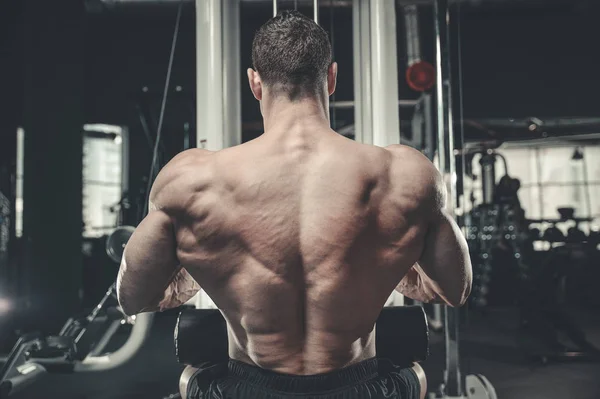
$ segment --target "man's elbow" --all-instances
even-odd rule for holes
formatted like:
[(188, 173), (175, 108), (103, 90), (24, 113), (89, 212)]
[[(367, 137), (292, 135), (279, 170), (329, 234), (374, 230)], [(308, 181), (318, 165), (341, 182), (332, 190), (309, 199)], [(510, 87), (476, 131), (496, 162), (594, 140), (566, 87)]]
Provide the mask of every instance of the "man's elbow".
[(136, 306), (127, 299), (121, 295), (118, 295), (118, 302), (121, 310), (124, 314), (128, 316), (132, 316), (136, 315), (141, 312), (141, 309), (137, 306)]
[(127, 316), (134, 316), (140, 313), (142, 313), (141, 309), (127, 305), (121, 303), (120, 306), (122, 313), (126, 315)]
[(447, 296), (446, 301), (449, 307), (461, 307), (466, 304), (471, 292), (471, 283), (468, 283), (462, 291), (456, 294), (451, 296)]
[(143, 307), (133, 298), (124, 291), (122, 287), (118, 287), (117, 294), (117, 298), (119, 306), (121, 310), (125, 315), (129, 316), (133, 316), (143, 312)]

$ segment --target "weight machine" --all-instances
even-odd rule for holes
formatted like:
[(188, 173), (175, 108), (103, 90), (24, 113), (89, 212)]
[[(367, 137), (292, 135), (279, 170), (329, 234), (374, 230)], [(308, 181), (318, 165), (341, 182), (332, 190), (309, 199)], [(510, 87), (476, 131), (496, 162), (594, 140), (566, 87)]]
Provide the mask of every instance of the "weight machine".
[[(56, 337), (24, 336), (15, 345), (0, 374), (0, 390), (7, 394), (19, 390), (48, 371), (71, 372), (105, 370), (119, 366), (136, 353), (144, 342), (152, 322), (152, 315), (141, 315), (134, 319), (124, 317), (114, 306), (114, 285), (93, 312), (86, 317), (69, 320)], [(198, 97), (197, 106), (198, 135), (197, 147), (218, 150), (241, 143), (240, 117), (239, 38), (239, 4), (237, 0), (196, 0), (197, 26), (197, 90), (205, 95)], [(399, 142), (396, 40), (394, 2), (354, 0), (355, 97), (356, 141), (385, 146)], [(438, 67), (437, 76), (438, 157), (441, 172), (450, 176), (452, 181), (456, 177), (450, 96), (449, 32), (449, 6), (447, 0), (438, 0), (434, 2)], [(445, 324), (447, 359), (444, 385), (440, 391), (443, 398), (497, 398), (494, 389), (484, 376), (470, 375), (463, 379), (459, 368), (458, 310), (447, 308), (445, 314)], [(119, 325), (135, 322), (130, 338), (122, 348), (110, 355), (100, 355)], [(108, 248), (115, 258), (120, 258), (127, 230), (117, 230)], [(159, 120), (155, 151), (160, 141), (161, 120)], [(165, 92), (168, 90), (172, 59), (171, 54)], [(314, 0), (314, 16), (318, 20), (318, 1)], [(201, 296), (195, 303), (197, 307), (205, 307)], [(153, 178), (156, 161), (154, 158), (149, 180)], [(93, 332), (101, 330), (100, 324), (106, 328), (99, 336)], [(165, 93), (161, 110), (162, 119), (166, 97)], [(455, 184), (450, 191), (453, 197), (456, 189)], [(274, 12), (278, 8), (274, 0)]]
[[(118, 305), (115, 290), (115, 283), (109, 287), (104, 296), (89, 314), (79, 317), (69, 318), (57, 335), (47, 336), (35, 332), (21, 335), (13, 347), (0, 370), (0, 399), (4, 399), (18, 392), (37, 381), (48, 373), (72, 373), (105, 371), (119, 367), (135, 356), (145, 343), (153, 323), (154, 314), (147, 313), (129, 317), (123, 314)], [(113, 261), (120, 262), (125, 245), (134, 230), (131, 226), (116, 229), (108, 238), (106, 250)], [(121, 327), (127, 325), (132, 326), (127, 340), (119, 349), (111, 353), (106, 353), (105, 349), (112, 338)]]

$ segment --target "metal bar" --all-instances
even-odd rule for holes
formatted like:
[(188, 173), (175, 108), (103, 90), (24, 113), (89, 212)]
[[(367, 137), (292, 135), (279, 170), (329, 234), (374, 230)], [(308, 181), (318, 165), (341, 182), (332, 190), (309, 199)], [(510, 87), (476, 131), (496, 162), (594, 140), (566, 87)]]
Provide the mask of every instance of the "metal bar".
[(241, 69), (240, 62), (240, 0), (223, 0), (222, 17), (222, 62), (223, 78), (222, 101), (223, 105), (222, 109), (223, 113), (223, 144), (225, 148), (241, 144), (242, 139), (241, 128), (241, 78), (239, 73)]
[[(450, 36), (449, 31), (450, 14), (448, 0), (436, 0), (434, 4), (434, 20), (437, 74), (437, 88), (438, 154), (439, 168), (442, 175), (449, 178), (448, 197), (450, 201), (448, 210), (453, 217), (456, 200), (456, 175), (454, 149), (454, 139), (451, 94)], [(444, 320), (445, 324), (446, 368), (444, 375), (444, 392), (446, 396), (455, 397), (463, 397), (463, 383), (460, 369), (459, 348), (459, 309), (446, 307)]]
[[(571, 118), (566, 118), (540, 118), (537, 123), (541, 124), (540, 128), (555, 128), (592, 127), (600, 127), (600, 118), (594, 117), (583, 118), (579, 117)], [(518, 119), (512, 118), (486, 118), (484, 119), (471, 119), (473, 122), (493, 128), (529, 128), (537, 118), (522, 118)]]
[[(546, 7), (560, 5), (571, 4), (572, 0), (474, 0), (450, 0), (451, 4), (465, 3), (472, 6), (481, 6), (505, 4), (507, 5), (527, 7)], [(194, 2), (196, 0), (90, 0), (88, 6), (92, 6), (98, 3), (106, 7), (131, 6), (161, 6), (178, 5), (181, 1), (185, 4)], [(352, 0), (320, 0), (323, 7), (352, 7)], [(415, 5), (432, 5), (435, 0), (395, 0), (398, 6)], [(245, 6), (263, 7), (272, 0), (242, 0)], [(298, 6), (309, 6), (313, 0), (297, 0)]]
[(354, 107), (355, 123), (355, 141), (363, 143), (372, 143), (372, 133), (370, 129), (371, 123), (370, 109), (371, 105), (370, 63), (362, 60), (370, 60), (370, 48), (368, 40), (368, 3), (360, 0), (353, 0), (353, 56), (354, 78), (354, 103), (357, 105)]
[(482, 171), (481, 176), (483, 196), (483, 203), (491, 205), (494, 201), (496, 185), (496, 171), (495, 166), (496, 160), (496, 156), (492, 151), (491, 153), (487, 153), (482, 156), (479, 162), (481, 166)]
[(121, 320), (114, 320), (108, 328), (97, 344), (96, 343), (91, 351), (90, 350), (89, 356), (100, 356), (110, 341), (121, 325)]
[[(426, 141), (426, 150), (425, 155), (431, 160), (433, 160), (435, 156), (435, 136), (433, 120), (433, 103), (431, 94), (428, 93), (423, 95), (423, 105), (424, 125)], [(440, 318), (441, 321), (441, 315)]]
[(136, 316), (136, 320), (128, 338), (124, 344), (115, 352), (102, 356), (88, 356), (81, 362), (75, 364), (74, 371), (79, 372), (104, 371), (119, 367), (127, 362), (135, 356), (145, 343), (151, 329), (153, 323), (154, 313), (143, 313)]
[(220, 150), (224, 148), (225, 144), (224, 132), (223, 83), (224, 76), (223, 69), (222, 22), (222, 0), (196, 0), (196, 65), (197, 77), (196, 81), (197, 89), (197, 146), (211, 150)]
[(319, 24), (319, 0), (314, 0), (313, 3), (313, 11), (314, 19), (315, 23)]
[(129, 153), (130, 145), (130, 136), (128, 128), (123, 128), (121, 134), (121, 196), (122, 196), (129, 191), (129, 180), (130, 158)]
[[(347, 109), (354, 108), (355, 106), (359, 106), (355, 104), (361, 104), (360, 101), (337, 101), (335, 102), (330, 102), (330, 108), (343, 109)], [(414, 107), (419, 104), (420, 100), (398, 100), (398, 106), (408, 108)]]
[(376, 1), (370, 3), (370, 26), (369, 33), (370, 37), (371, 55), (370, 59), (371, 67), (372, 93), (372, 118), (373, 144), (381, 147), (400, 143), (400, 125), (398, 108), (396, 103), (398, 99), (398, 81), (396, 17), (395, 3), (391, 1)]
[(277, 17), (278, 5), (277, 1), (279, 0), (274, 0), (272, 1), (273, 3), (273, 17)]

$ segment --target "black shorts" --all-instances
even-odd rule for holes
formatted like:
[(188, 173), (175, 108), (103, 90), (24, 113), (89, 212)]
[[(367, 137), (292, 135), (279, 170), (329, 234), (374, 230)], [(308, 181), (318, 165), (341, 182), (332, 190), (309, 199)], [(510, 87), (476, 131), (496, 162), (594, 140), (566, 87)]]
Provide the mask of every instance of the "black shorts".
[(353, 398), (374, 399), (378, 398), (395, 399), (419, 399), (421, 390), (419, 378), (412, 368), (401, 368), (384, 359), (370, 359), (337, 371), (319, 375), (299, 376), (276, 373), (237, 361), (231, 360), (227, 363), (217, 365), (201, 369), (194, 374), (188, 385), (188, 399), (274, 399), (291, 398), (348, 399)]

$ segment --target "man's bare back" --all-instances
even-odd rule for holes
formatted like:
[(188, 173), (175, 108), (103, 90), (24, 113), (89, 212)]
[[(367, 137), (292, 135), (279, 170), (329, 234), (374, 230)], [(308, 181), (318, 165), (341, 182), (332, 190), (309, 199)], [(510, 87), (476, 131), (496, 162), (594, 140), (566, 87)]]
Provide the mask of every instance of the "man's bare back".
[(297, 127), (295, 131), (271, 135), (216, 153), (195, 149), (181, 154), (162, 171), (155, 184), (152, 195), (154, 205), (173, 220), (179, 262), (216, 303), (228, 322), (231, 358), (278, 372), (292, 374), (318, 374), (341, 368), (375, 356), (374, 324), (387, 298), (422, 255), (429, 214), (435, 206), (440, 189), (435, 169), (420, 153), (400, 145), (389, 149), (355, 143), (328, 129), (312, 131)]
[[(333, 60), (327, 32), (297, 11), (285, 11), (265, 23), (256, 33), (252, 47), (253, 68), (247, 68), (249, 88), (260, 105), (265, 133), (256, 140), (214, 153), (197, 149), (179, 154), (160, 172), (149, 195), (150, 211), (137, 227), (125, 249), (117, 281), (120, 307), (128, 314), (169, 309), (183, 304), (202, 287), (218, 306), (228, 322), (230, 361), (224, 373), (186, 368), (190, 383), (182, 383), (182, 397), (204, 396), (249, 398), (318, 395), (323, 398), (340, 393), (350, 397), (423, 398), (427, 392), (425, 375), (418, 365), (405, 369), (375, 358), (374, 323), (393, 289), (423, 302), (438, 300), (457, 307), (468, 298), (472, 277), (467, 245), (456, 223), (445, 210), (445, 190), (440, 176), (431, 163), (417, 151), (399, 145), (383, 148), (355, 143), (330, 130), (329, 99), (336, 89), (338, 64)], [(296, 375), (318, 375), (305, 378)]]

